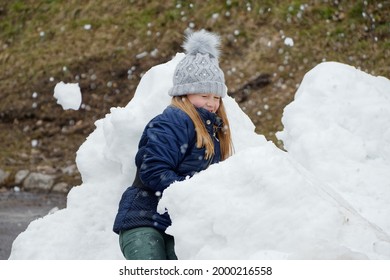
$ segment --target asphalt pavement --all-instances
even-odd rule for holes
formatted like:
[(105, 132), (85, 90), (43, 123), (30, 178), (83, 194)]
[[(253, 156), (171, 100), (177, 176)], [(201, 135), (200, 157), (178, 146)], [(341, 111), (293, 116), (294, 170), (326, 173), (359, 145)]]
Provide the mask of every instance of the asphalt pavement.
[(46, 215), (52, 210), (57, 208), (62, 210), (66, 205), (66, 195), (64, 194), (55, 193), (49, 194), (25, 192), (16, 189), (12, 190), (4, 190), (0, 192), (0, 260), (6, 260), (9, 258), (13, 242), (18, 235), (26, 229), (30, 222)]

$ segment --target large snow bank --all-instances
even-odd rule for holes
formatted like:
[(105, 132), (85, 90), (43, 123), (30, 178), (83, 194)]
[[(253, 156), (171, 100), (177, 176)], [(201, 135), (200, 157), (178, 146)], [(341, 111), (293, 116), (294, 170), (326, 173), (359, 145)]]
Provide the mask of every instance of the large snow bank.
[[(279, 134), (289, 152), (283, 152), (254, 132), (254, 126), (231, 97), (224, 98), (231, 124), (236, 154), (224, 162), (217, 164), (185, 181), (174, 184), (165, 191), (159, 207), (168, 208), (174, 224), (167, 230), (176, 237), (177, 256), (183, 259), (390, 259), (390, 224), (386, 217), (390, 217), (390, 192), (389, 159), (390, 131), (388, 127), (390, 116), (390, 81), (385, 78), (374, 77), (349, 66), (337, 63), (322, 63), (306, 74), (295, 99), (286, 109), (283, 119), (285, 130)], [(10, 259), (123, 259), (116, 234), (111, 231), (121, 193), (132, 182), (134, 174), (134, 160), (139, 138), (146, 123), (169, 104), (170, 98), (167, 94), (175, 66), (184, 54), (178, 54), (174, 59), (165, 64), (154, 67), (144, 75), (131, 102), (124, 108), (112, 108), (110, 114), (96, 122), (96, 129), (86, 140), (77, 153), (77, 164), (82, 176), (82, 185), (73, 188), (68, 196), (67, 208), (35, 221), (14, 241)]]

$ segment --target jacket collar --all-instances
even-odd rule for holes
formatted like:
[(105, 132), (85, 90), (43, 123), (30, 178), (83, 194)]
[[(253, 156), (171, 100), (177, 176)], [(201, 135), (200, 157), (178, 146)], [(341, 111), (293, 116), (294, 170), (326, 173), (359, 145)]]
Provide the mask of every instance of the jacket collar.
[(198, 112), (202, 120), (205, 121), (209, 120), (210, 121), (213, 123), (215, 122), (216, 114), (208, 111), (209, 110), (207, 110), (203, 108), (196, 108), (196, 109)]
[(223, 125), (222, 120), (217, 114), (210, 112), (207, 110), (203, 108), (196, 108), (202, 120), (205, 124), (212, 124), (216, 126), (218, 128), (222, 128)]

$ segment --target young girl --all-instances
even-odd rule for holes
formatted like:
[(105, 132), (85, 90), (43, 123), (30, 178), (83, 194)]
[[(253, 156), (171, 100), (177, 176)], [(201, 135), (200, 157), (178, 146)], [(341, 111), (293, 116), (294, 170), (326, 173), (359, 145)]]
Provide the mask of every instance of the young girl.
[(161, 214), (157, 212), (158, 202), (166, 188), (175, 181), (182, 181), (207, 168), (211, 164), (216, 163), (229, 157), (232, 153), (232, 144), (228, 121), (222, 99), (226, 95), (227, 89), (225, 84), (224, 75), (218, 64), (219, 47), (219, 36), (203, 30), (190, 34), (183, 45), (186, 51), (186, 55), (174, 70), (173, 85), (168, 94), (172, 96), (172, 103), (162, 113), (151, 120), (146, 127), (141, 137), (135, 160), (137, 170), (135, 179), (131, 187), (127, 188), (121, 199), (113, 230), (119, 234), (120, 247), (126, 259), (177, 259), (174, 249), (174, 237), (165, 233), (166, 228), (172, 224), (167, 212)]

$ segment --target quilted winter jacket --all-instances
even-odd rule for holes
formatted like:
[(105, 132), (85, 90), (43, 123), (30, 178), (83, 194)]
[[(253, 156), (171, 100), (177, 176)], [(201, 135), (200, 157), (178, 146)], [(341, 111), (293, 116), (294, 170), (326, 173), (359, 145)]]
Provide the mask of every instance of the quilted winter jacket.
[(221, 161), (219, 141), (216, 137), (216, 130), (222, 127), (221, 119), (215, 114), (201, 108), (197, 109), (209, 133), (214, 141), (215, 153), (211, 159), (205, 160), (205, 148), (197, 148), (195, 127), (189, 116), (181, 110), (170, 105), (159, 115), (150, 121), (144, 130), (140, 140), (135, 160), (137, 170), (137, 174), (133, 184), (124, 192), (120, 201), (117, 215), (115, 219), (113, 230), (117, 233), (121, 231), (144, 226), (150, 226), (164, 232), (167, 227), (171, 225), (171, 221), (167, 212), (160, 215), (157, 211), (158, 202), (164, 191), (172, 182), (184, 180), (187, 176), (191, 177), (196, 173), (206, 169), (209, 165)]

